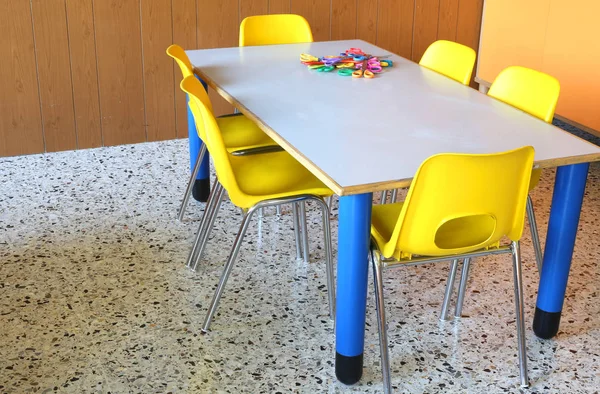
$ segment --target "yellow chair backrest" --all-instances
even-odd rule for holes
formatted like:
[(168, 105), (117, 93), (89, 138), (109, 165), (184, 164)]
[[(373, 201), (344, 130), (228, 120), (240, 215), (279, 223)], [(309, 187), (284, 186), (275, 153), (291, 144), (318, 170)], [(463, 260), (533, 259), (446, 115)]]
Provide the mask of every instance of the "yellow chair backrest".
[(187, 76), (180, 84), (182, 90), (188, 94), (190, 98), (189, 106), (193, 114), (200, 139), (205, 142), (212, 156), (216, 172), (220, 182), (228, 192), (231, 200), (235, 201), (236, 197), (242, 193), (235, 179), (230, 160), (230, 156), (225, 146), (219, 127), (210, 107), (200, 97), (204, 91), (202, 84), (193, 76)]
[(505, 236), (514, 241), (519, 240), (523, 231), (526, 200), (533, 163), (534, 149), (528, 146), (506, 152), (491, 154), (437, 154), (425, 160), (417, 171), (390, 240), (382, 249), (384, 256), (408, 257), (412, 255), (439, 256), (469, 252), (497, 244), (501, 238)]
[[(167, 48), (166, 53), (176, 61), (179, 66), (182, 73), (184, 79), (190, 76), (195, 77), (191, 63), (183, 48), (178, 45), (174, 44)], [(213, 109), (211, 101), (206, 91), (201, 84), (200, 85), (203, 89), (195, 91), (195, 95), (209, 108), (212, 114)]]
[(553, 119), (560, 91), (560, 85), (557, 79), (547, 74), (527, 68), (519, 66), (512, 66), (503, 70), (496, 78), (493, 82), (488, 92), (488, 95), (506, 103), (550, 123)]
[(469, 85), (476, 57), (476, 52), (470, 47), (450, 41), (444, 40), (438, 40), (431, 44), (424, 53), (419, 63), (420, 65), (430, 69), (455, 80), (465, 85)]
[(272, 15), (260, 15), (247, 17), (240, 23), (239, 46), (249, 46), (268, 45), (313, 42), (312, 32), (309, 24), (306, 19), (299, 15), (289, 14), (276, 14)]
[(176, 61), (179, 66), (183, 76), (183, 78), (194, 74), (192, 65), (188, 57), (183, 48), (176, 44), (172, 44), (174, 45), (169, 46), (166, 51), (167, 55), (171, 57)]

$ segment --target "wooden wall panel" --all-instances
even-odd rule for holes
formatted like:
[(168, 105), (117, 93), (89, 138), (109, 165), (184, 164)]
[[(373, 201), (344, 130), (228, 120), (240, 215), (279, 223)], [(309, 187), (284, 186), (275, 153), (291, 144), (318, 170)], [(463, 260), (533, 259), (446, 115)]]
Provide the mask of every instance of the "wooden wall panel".
[(102, 146), (102, 137), (98, 83), (96, 49), (92, 0), (66, 0), (67, 20), (69, 42), (71, 73), (73, 88), (73, 97), (78, 149), (90, 148)]
[(438, 39), (454, 41), (456, 40), (456, 35), (458, 15), (459, 0), (440, 0), (438, 24)]
[[(415, 3), (412, 54), (411, 57), (414, 62), (419, 62), (424, 52), (431, 43), (437, 40), (438, 31), (439, 11), (440, 0), (416, 0)], [(438, 18), (434, 17), (438, 14)]]
[[(483, 5), (483, 0), (461, 0), (459, 4), (457, 26), (456, 41), (472, 48), (476, 51), (478, 50), (481, 26), (481, 21)], [(474, 88), (478, 86), (474, 81), (475, 75), (474, 71), (470, 85)]]
[(290, 11), (290, 0), (269, 0), (269, 14), (289, 13)]
[(0, 156), (8, 156), (44, 152), (44, 147), (35, 54), (30, 4), (21, 0), (1, 0), (0, 5), (0, 50), (3, 55), (0, 64)]
[[(0, 63), (0, 156), (65, 149), (84, 148), (174, 138), (187, 138), (187, 109), (185, 96), (179, 88), (181, 77), (179, 69), (165, 54), (166, 47), (174, 42), (187, 49), (237, 46), (239, 23), (245, 16), (270, 13), (296, 13), (305, 17), (311, 25), (315, 40), (361, 38), (417, 62), (426, 48), (437, 39), (454, 40), (478, 49), (479, 34), (483, 0), (120, 0), (0, 0), (0, 48), (9, 60)], [(233, 108), (211, 90), (210, 95), (217, 115), (231, 113)]]
[(364, 40), (371, 43), (376, 43), (377, 39), (377, 24), (378, 4), (378, 0), (357, 0), (357, 38)]
[(311, 27), (314, 41), (326, 41), (330, 39), (330, 33), (331, 27), (330, 22), (330, 11), (331, 5), (330, 1), (324, 0), (291, 0), (291, 11), (292, 13), (301, 15), (307, 19)]
[(72, 150), (77, 147), (71, 74), (65, 3), (64, 0), (32, 0), (31, 4), (32, 10), (35, 42), (38, 67), (39, 85), (44, 135), (46, 151)]
[(94, 8), (98, 63), (99, 86), (104, 144), (108, 146), (146, 141), (143, 78), (140, 14), (140, 0), (94, 0)]
[(357, 35), (357, 0), (332, 0), (331, 5), (331, 40), (355, 39)]
[[(198, 48), (231, 47), (238, 45), (239, 39), (239, 4), (238, 0), (221, 0), (217, 1), (198, 1), (197, 34), (197, 42)], [(209, 93), (216, 116), (233, 112), (233, 107), (229, 104), (211, 89)]]
[(414, 0), (379, 0), (377, 35), (377, 45), (395, 53), (410, 60), (412, 53), (413, 21), (414, 21)]
[(240, 22), (245, 18), (249, 16), (258, 15), (265, 15), (269, 13), (269, 0), (240, 0), (239, 6), (240, 18)]
[[(172, 0), (173, 38), (173, 42), (179, 45), (185, 49), (192, 49), (197, 48), (197, 27), (196, 23), (197, 15), (197, 7), (196, 0)], [(188, 136), (187, 123), (187, 103), (185, 94), (179, 87), (182, 77), (179, 67), (172, 61), (173, 65), (174, 85), (173, 86), (176, 104), (175, 106), (176, 112), (176, 134), (178, 138), (184, 138)]]
[(479, 42), (483, 4), (483, 0), (461, 0), (458, 8), (456, 40), (458, 42), (469, 46), (477, 51)]
[(165, 50), (173, 41), (173, 31), (171, 11), (171, 0), (141, 0), (141, 20), (143, 55), (144, 92), (145, 104), (145, 121), (147, 140), (152, 141), (171, 139), (176, 138), (177, 134), (175, 126), (175, 104), (173, 87), (175, 82), (172, 70), (172, 59), (165, 54)]

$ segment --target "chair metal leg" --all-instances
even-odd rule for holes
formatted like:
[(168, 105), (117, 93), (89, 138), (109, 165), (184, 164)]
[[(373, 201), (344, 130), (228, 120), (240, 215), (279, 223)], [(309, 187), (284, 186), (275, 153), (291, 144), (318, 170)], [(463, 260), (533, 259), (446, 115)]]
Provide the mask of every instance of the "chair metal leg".
[(521, 386), (524, 387), (528, 387), (529, 383), (527, 367), (526, 345), (524, 315), (524, 301), (522, 279), (522, 272), (520, 248), (519, 242), (512, 242), (512, 248), (514, 283), (516, 316), (518, 349), (519, 363)]
[(281, 215), (281, 206), (277, 206), (276, 209), (276, 215), (279, 216)]
[(332, 249), (331, 231), (330, 222), (330, 215), (328, 206), (326, 202), (317, 200), (321, 204), (322, 216), (322, 222), (324, 235), (324, 239), (326, 258), (327, 286), (329, 307), (330, 319), (335, 320), (335, 286), (334, 273)]
[(398, 190), (399, 189), (395, 189), (392, 191), (391, 198), (391, 203), (395, 203), (397, 202)]
[(535, 255), (538, 272), (541, 274), (542, 267), (543, 261), (543, 255), (538, 231), (537, 226), (533, 204), (531, 197), (528, 194), (527, 201), (526, 210), (529, 223)]
[(186, 266), (190, 268), (193, 264), (198, 248), (203, 237), (207, 222), (212, 213), (215, 208), (215, 201), (216, 197), (219, 193), (220, 187), (219, 181), (215, 179), (213, 186), (210, 193), (209, 198), (205, 206), (204, 212), (201, 219), (196, 236), (193, 246), (188, 256)]
[(239, 251), (249, 224), (254, 212), (254, 209), (250, 209), (247, 214), (244, 215), (241, 225), (228, 259), (221, 276), (216, 290), (210, 305), (201, 330), (203, 333), (207, 333), (214, 315), (217, 309), (221, 297)]
[(309, 250), (308, 233), (308, 229), (306, 213), (306, 205), (305, 201), (301, 201), (299, 207), (300, 219), (300, 223), (302, 231), (303, 255), (304, 262), (308, 263), (310, 261)]
[(326, 201), (329, 211), (331, 211), (333, 202), (333, 195), (332, 195), (328, 197), (327, 196)]
[(300, 231), (299, 216), (299, 209), (298, 204), (299, 203), (295, 202), (291, 204), (293, 209), (292, 211), (294, 231), (296, 248), (296, 259), (302, 259), (302, 248), (301, 244), (302, 240)]
[(462, 311), (465, 295), (468, 279), (471, 258), (465, 258), (463, 262), (461, 276), (456, 304), (455, 307), (455, 318), (460, 318), (462, 315)]
[(370, 259), (372, 263), (376, 306), (378, 327), (380, 347), (381, 364), (383, 379), (384, 394), (390, 394), (392, 391), (390, 371), (389, 354), (387, 335), (387, 326), (385, 312), (385, 305), (383, 287), (382, 267), (376, 252), (371, 251), (370, 255)]
[(381, 198), (381, 202), (379, 203), (383, 204), (387, 203), (388, 191), (386, 190), (384, 191), (382, 191)]
[(210, 216), (208, 216), (197, 250), (195, 252), (195, 256), (193, 256), (192, 270), (196, 271), (199, 263), (201, 261), (208, 239), (214, 225), (215, 220), (218, 215), (222, 201), (223, 201), (224, 190), (223, 186), (219, 182), (218, 187), (218, 193), (213, 204), (214, 205), (214, 209), (210, 211)]
[(184, 197), (180, 206), (178, 213), (178, 220), (182, 221), (184, 216), (187, 205), (188, 205), (189, 199), (192, 193), (193, 187), (203, 160), (204, 156), (206, 153), (207, 149), (205, 144), (203, 144), (198, 154), (194, 168), (189, 180)]
[(457, 270), (458, 264), (458, 259), (456, 259), (451, 262), (445, 293), (441, 311), (440, 318), (438, 318), (442, 321), (447, 321), (447, 316), (450, 299), (453, 289)]

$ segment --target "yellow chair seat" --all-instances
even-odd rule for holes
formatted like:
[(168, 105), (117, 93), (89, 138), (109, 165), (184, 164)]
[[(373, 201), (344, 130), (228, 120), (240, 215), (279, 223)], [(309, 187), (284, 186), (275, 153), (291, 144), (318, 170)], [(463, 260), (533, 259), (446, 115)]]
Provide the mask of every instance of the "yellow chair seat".
[(277, 146), (277, 144), (269, 137), (252, 121), (241, 114), (229, 115), (217, 118), (217, 123), (222, 133), (225, 145), (229, 152), (240, 150), (266, 146)]
[(324, 197), (332, 195), (332, 191), (328, 188), (286, 151), (258, 155), (244, 156), (236, 156), (230, 155), (230, 161), (234, 176), (240, 191), (230, 191), (229, 196), (232, 202), (237, 206), (243, 208), (249, 208), (262, 200), (280, 198), (303, 194), (311, 194)]

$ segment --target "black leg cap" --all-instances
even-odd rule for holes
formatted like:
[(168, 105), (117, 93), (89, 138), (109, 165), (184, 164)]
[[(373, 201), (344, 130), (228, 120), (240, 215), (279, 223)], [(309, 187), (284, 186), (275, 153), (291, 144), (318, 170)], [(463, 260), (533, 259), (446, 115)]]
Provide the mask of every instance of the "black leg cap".
[(536, 307), (533, 324), (533, 329), (536, 336), (543, 339), (548, 339), (553, 338), (557, 334), (559, 329), (561, 316), (561, 312), (547, 312), (540, 309)]
[(192, 195), (194, 199), (200, 202), (207, 202), (209, 197), (210, 191), (210, 179), (196, 179), (192, 191)]
[(339, 381), (347, 385), (352, 385), (356, 383), (360, 380), (362, 376), (363, 364), (363, 354), (356, 356), (344, 356), (336, 352), (336, 376)]

